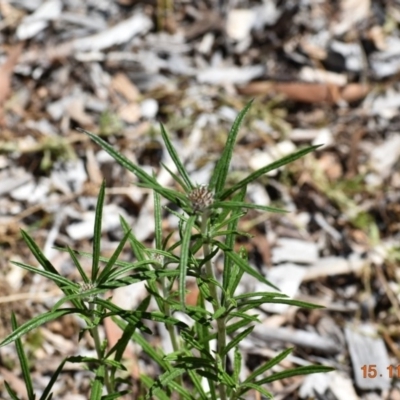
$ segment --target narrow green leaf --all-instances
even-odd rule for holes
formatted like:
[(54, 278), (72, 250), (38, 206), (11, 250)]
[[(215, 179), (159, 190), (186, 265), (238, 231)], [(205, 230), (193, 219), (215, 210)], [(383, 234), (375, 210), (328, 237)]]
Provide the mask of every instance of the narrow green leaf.
[(243, 390), (241, 391), (241, 395), (242, 395), (251, 389), (255, 390), (262, 394), (265, 397), (273, 399), (273, 395), (270, 392), (263, 388), (259, 385), (252, 383), (246, 383), (242, 385), (241, 384), (241, 389), (246, 389), (248, 390)]
[(295, 300), (278, 298), (263, 297), (263, 298), (255, 300), (249, 300), (242, 303), (239, 303), (237, 308), (241, 311), (244, 312), (249, 309), (253, 309), (261, 305), (266, 304), (286, 304), (295, 306), (303, 308), (314, 309), (321, 309), (326, 307), (310, 303)]
[(86, 134), (97, 144), (113, 157), (116, 161), (126, 169), (131, 172), (136, 176), (143, 182), (150, 184), (154, 186), (159, 186), (156, 180), (147, 173), (142, 169), (134, 164), (127, 158), (123, 155), (117, 151), (109, 144), (97, 135), (92, 134), (92, 133), (81, 128), (77, 128), (78, 131)]
[(180, 376), (185, 373), (185, 370), (181, 368), (175, 368), (171, 370), (164, 373), (158, 378), (150, 389), (149, 393), (146, 397), (147, 399), (151, 399), (153, 394), (157, 394), (158, 389), (161, 389), (167, 385), (176, 378)]
[(225, 314), (227, 310), (226, 309), (226, 308), (222, 306), (223, 307), (221, 307), (217, 310), (218, 311), (214, 313), (213, 318), (215, 320), (219, 319), (219, 318)]
[(182, 349), (171, 353), (162, 358), (166, 361), (171, 362), (177, 361), (184, 353), (184, 350)]
[(174, 173), (168, 166), (163, 163), (160, 164), (167, 170), (167, 172), (170, 174), (174, 181), (178, 183), (187, 194), (190, 190), (179, 176)]
[(243, 299), (247, 299), (255, 297), (260, 297), (273, 298), (277, 297), (284, 298), (288, 298), (288, 296), (282, 293), (278, 292), (253, 292), (251, 293), (245, 293), (240, 295), (234, 296), (234, 300), (238, 301)]
[(102, 216), (105, 197), (105, 181), (103, 180), (99, 193), (96, 207), (93, 240), (93, 248), (92, 265), (92, 269), (91, 278), (92, 282), (96, 282), (99, 268), (100, 250), (101, 242)]
[(209, 360), (213, 362), (214, 362), (214, 358), (210, 353), (208, 347), (206, 347), (196, 339), (192, 332), (187, 332), (183, 329), (181, 332), (182, 339), (193, 348), (197, 349), (201, 354)]
[(28, 233), (21, 229), (21, 234), (25, 242), (36, 259), (39, 263), (45, 270), (54, 274), (59, 275), (59, 274), (52, 264), (50, 262), (45, 256), (41, 250), (34, 241), (29, 235)]
[[(154, 384), (154, 380), (149, 377), (150, 376), (145, 375), (141, 375), (140, 378), (140, 382), (144, 383), (144, 384), (149, 390)], [(157, 395), (158, 400), (171, 400), (170, 396), (169, 396), (164, 392), (166, 391), (158, 390)]]
[[(93, 302), (105, 308), (106, 309), (111, 311), (112, 315), (118, 315), (129, 323), (135, 326), (145, 332), (151, 334), (151, 330), (147, 327), (142, 322), (135, 312), (123, 310), (123, 309), (117, 306), (110, 301), (98, 298), (96, 298)], [(107, 315), (102, 315), (104, 319)]]
[(89, 363), (97, 366), (102, 365), (106, 366), (115, 367), (121, 370), (126, 371), (127, 371), (126, 367), (121, 363), (111, 359), (99, 359), (94, 357), (76, 356), (72, 356), (68, 358), (68, 362), (75, 363)]
[[(53, 274), (53, 278), (51, 278), (60, 288), (64, 293), (69, 294), (73, 294), (73, 290), (68, 287), (74, 284), (66, 280), (62, 282), (69, 282), (65, 285), (58, 279), (56, 280), (55, 276), (58, 276), (62, 278), (61, 276), (44, 254), (27, 232), (21, 229), (21, 234), (25, 242), (36, 259), (43, 268), (49, 273)], [(78, 302), (74, 302), (73, 305), (78, 308), (82, 305)], [(28, 266), (26, 264), (18, 263), (18, 264), (21, 268), (23, 264), (26, 270)], [(40, 274), (42, 271), (36, 268), (33, 272)]]
[(268, 377), (255, 382), (255, 384), (260, 385), (266, 384), (278, 380), (289, 378), (295, 376), (311, 374), (316, 373), (324, 373), (331, 372), (335, 370), (335, 368), (323, 366), (315, 365), (309, 366), (303, 366), (288, 370), (276, 373)]
[(253, 382), (258, 376), (269, 370), (279, 363), (289, 355), (293, 350), (293, 348), (288, 348), (280, 353), (272, 359), (255, 370), (248, 376), (244, 382), (245, 383)]
[(179, 212), (173, 210), (166, 206), (164, 206), (165, 211), (166, 210), (173, 215), (179, 219), (180, 221), (187, 222), (187, 220), (188, 218), (183, 214)]
[(167, 247), (168, 242), (170, 238), (171, 238), (174, 233), (174, 231), (171, 231), (165, 238), (163, 241), (162, 245), (162, 249), (165, 250)]
[(156, 249), (162, 249), (162, 216), (161, 201), (160, 196), (157, 192), (153, 192), (154, 200), (154, 209), (155, 231), (155, 245)]
[(115, 264), (125, 245), (127, 241), (131, 234), (131, 230), (130, 230), (125, 233), (125, 234), (123, 238), (119, 244), (104, 268), (101, 272), (99, 276), (98, 275), (97, 284), (99, 285), (106, 281), (108, 278), (111, 272), (112, 268)]
[[(169, 370), (173, 367), (163, 359), (164, 355), (161, 350), (157, 352), (150, 342), (144, 338), (141, 334), (135, 332), (132, 336), (132, 340), (139, 345), (142, 349), (157, 365), (166, 370)], [(118, 321), (118, 324), (122, 329), (124, 325), (121, 320), (117, 319), (113, 319), (114, 321)]]
[(144, 183), (137, 183), (136, 186), (146, 188), (153, 190), (157, 192), (162, 196), (167, 199), (171, 202), (178, 205), (186, 210), (190, 210), (191, 209), (187, 206), (189, 205), (189, 200), (188, 200), (186, 195), (176, 190), (171, 189), (160, 186), (156, 186)]
[(4, 384), (8, 393), (12, 400), (20, 400), (17, 396), (17, 394), (15, 392), (8, 383), (7, 381), (4, 381)]
[(211, 360), (197, 357), (187, 356), (182, 356), (184, 357), (180, 357), (176, 365), (176, 368), (182, 368), (186, 370), (189, 369), (210, 368), (214, 368), (215, 364), (214, 365), (214, 360)]
[(79, 289), (79, 285), (70, 281), (66, 278), (60, 275), (56, 272), (55, 274), (39, 268), (15, 261), (12, 261), (12, 265), (13, 264), (21, 268), (45, 277), (57, 284), (57, 285), (61, 290), (65, 291), (69, 290), (75, 292)]
[[(138, 261), (142, 261), (146, 259), (146, 249), (144, 245), (139, 241), (136, 238), (133, 233), (132, 231), (129, 235), (129, 240), (132, 250)], [(128, 223), (127, 222), (121, 215), (120, 217), (120, 222), (122, 227), (124, 231), (124, 233), (126, 233), (131, 230)]]
[(212, 204), (211, 208), (224, 208), (231, 209), (233, 210), (238, 208), (253, 209), (259, 210), (276, 213), (287, 213), (288, 211), (281, 209), (273, 207), (268, 206), (264, 206), (250, 203), (234, 201), (217, 201)]
[[(235, 334), (238, 330), (244, 327), (249, 325), (251, 323), (258, 323), (260, 322), (257, 316), (246, 315), (246, 314), (232, 312), (228, 315), (234, 317), (240, 318), (242, 319), (238, 321), (229, 325), (227, 325), (226, 332), (229, 335)], [(217, 338), (217, 333), (212, 333), (214, 334), (203, 334), (201, 338), (200, 342), (204, 344), (204, 345), (210, 341)]]
[(97, 144), (101, 147), (108, 153), (121, 165), (126, 169), (134, 174), (139, 180), (138, 186), (146, 187), (154, 190), (159, 193), (163, 196), (170, 201), (175, 203), (179, 205), (184, 205), (187, 201), (186, 197), (182, 194), (178, 192), (162, 187), (152, 176), (147, 173), (141, 168), (137, 166), (133, 163), (127, 158), (123, 155), (117, 151), (109, 144), (101, 138), (99, 136), (95, 135), (90, 132), (80, 128), (77, 128), (77, 130), (87, 135)]
[(179, 173), (183, 179), (185, 183), (184, 189), (185, 189), (189, 188), (191, 191), (194, 187), (184, 166), (180, 160), (178, 155), (170, 140), (166, 131), (163, 125), (164, 124), (160, 124), (162, 137), (168, 151)]
[(151, 302), (151, 295), (148, 295), (143, 299), (139, 305), (136, 310), (139, 311), (145, 312), (148, 308)]
[(173, 380), (169, 382), (168, 381), (168, 385), (171, 390), (176, 392), (180, 395), (181, 395), (183, 399), (188, 400), (195, 400), (195, 397), (190, 394), (188, 390), (187, 390), (174, 380)]
[[(109, 288), (109, 289), (117, 287), (130, 285), (136, 283), (146, 280), (148, 280), (148, 284), (151, 285), (152, 281), (156, 280), (163, 277), (170, 278), (174, 278), (179, 276), (179, 272), (177, 269), (173, 270), (169, 270), (165, 269), (161, 270), (152, 270), (136, 268), (134, 271), (134, 274), (117, 279), (114, 279), (114, 275), (118, 276), (122, 274), (126, 271), (130, 271), (133, 267), (129, 266), (120, 270), (114, 270), (110, 276), (108, 281), (101, 285), (101, 289), (105, 288)], [(188, 271), (188, 275), (192, 276), (196, 276), (192, 271)], [(151, 259), (144, 262), (148, 264), (152, 264), (153, 262)], [(159, 292), (156, 290), (152, 293), (155, 295)]]
[(222, 350), (222, 355), (223, 357), (227, 355), (230, 350), (236, 346), (246, 337), (254, 330), (254, 326), (250, 326), (250, 327), (246, 329), (242, 332), (237, 335), (233, 340), (229, 342), (227, 346)]
[(187, 326), (185, 323), (176, 318), (169, 316), (167, 316), (161, 312), (155, 311), (150, 312), (142, 311), (134, 311), (135, 315), (142, 319), (146, 319), (158, 322), (161, 322), (165, 324), (175, 325), (178, 326), (182, 328), (186, 328)]
[[(19, 337), (15, 342), (17, 353), (19, 360), (24, 381), (27, 393), (28, 399), (31, 400), (35, 400), (35, 394), (33, 388), (30, 372), (29, 368), (28, 361), (23, 348), (22, 342)], [(18, 327), (15, 315), (12, 311), (11, 318), (11, 322), (13, 331), (15, 331)]]
[[(236, 291), (237, 288), (241, 281), (245, 271), (241, 268), (235, 263), (233, 263), (231, 269), (232, 267), (232, 274), (228, 283), (227, 293), (228, 292), (232, 297)], [(239, 252), (239, 256), (243, 261), (248, 262), (248, 255), (247, 251), (244, 246), (241, 246)]]
[(238, 330), (246, 326), (250, 323), (255, 322), (259, 322), (258, 318), (250, 315), (242, 316), (237, 315), (237, 317), (242, 317), (243, 319), (234, 323), (227, 325), (226, 332), (227, 330), (227, 334), (233, 334), (237, 332), (237, 330)]
[(241, 352), (238, 345), (237, 347), (236, 345), (234, 353), (233, 372), (233, 379), (237, 382), (239, 382), (239, 379), (242, 366), (242, 357)]
[(259, 318), (258, 320), (258, 315), (251, 315), (241, 312), (230, 311), (229, 315), (227, 319), (229, 321), (235, 318), (239, 318), (242, 319), (247, 322), (247, 324), (254, 322), (255, 323), (260, 323)]
[(119, 399), (128, 394), (132, 392), (128, 390), (122, 390), (117, 392), (102, 396), (101, 399), (102, 400), (110, 400)]
[(261, 168), (254, 172), (244, 179), (234, 185), (230, 188), (225, 190), (218, 196), (218, 200), (223, 200), (227, 198), (238, 190), (252, 182), (257, 179), (261, 176), (271, 171), (279, 168), (300, 158), (320, 147), (322, 145), (315, 145), (306, 148), (294, 153), (284, 157), (266, 166)]
[[(163, 250), (162, 251), (162, 246), (160, 249), (156, 248), (157, 249), (147, 249), (148, 253), (149, 253), (151, 258), (154, 258), (151, 256), (156, 255), (158, 255), (164, 257), (164, 263), (169, 263), (167, 264), (174, 263), (179, 263), (179, 257), (167, 251)], [(163, 244), (160, 245), (163, 246)]]
[(106, 373), (104, 365), (100, 365), (97, 370), (95, 378), (92, 384), (91, 392), (90, 396), (90, 400), (101, 400), (103, 390), (105, 374)]
[(68, 302), (72, 302), (77, 299), (84, 301), (91, 301), (91, 300), (99, 295), (108, 291), (108, 289), (103, 289), (95, 287), (92, 289), (84, 290), (74, 294), (65, 296), (58, 301), (54, 305), (52, 308), (52, 312), (60, 308), (63, 304)]
[(68, 246), (67, 245), (67, 250), (77, 269), (84, 283), (88, 284), (90, 281), (87, 275), (78, 260), (74, 251)]
[(115, 360), (117, 361), (121, 361), (124, 353), (127, 347), (131, 340), (131, 338), (136, 329), (136, 325), (128, 323), (123, 331), (122, 335), (115, 345), (110, 349), (106, 355), (106, 358), (109, 358), (115, 351)]
[(220, 382), (225, 383), (225, 385), (226, 385), (231, 388), (235, 388), (237, 386), (237, 382), (234, 381), (231, 375), (229, 375), (226, 371), (219, 369), (218, 372), (218, 377)]
[[(232, 259), (224, 256), (224, 264), (222, 285), (224, 290), (222, 294), (222, 304), (226, 304), (225, 303), (227, 299), (225, 293), (229, 296), (233, 296), (237, 286), (232, 286), (236, 276), (240, 281), (244, 271), (235, 265)], [(239, 219), (243, 214), (241, 210), (237, 209), (232, 211), (231, 218), (228, 218), (228, 230), (232, 232), (226, 236), (225, 244), (227, 248), (231, 249), (233, 251), (235, 243), (236, 235), (235, 231), (237, 230)], [(233, 200), (236, 201), (243, 201), (245, 197), (246, 193), (246, 187), (243, 187), (236, 195), (235, 193)]]
[(213, 238), (221, 236), (226, 236), (231, 234), (235, 234), (235, 235), (249, 238), (253, 238), (253, 235), (247, 233), (242, 231), (237, 231), (224, 230), (220, 231), (216, 231), (211, 234), (210, 237)]
[[(218, 218), (216, 222), (215, 220), (215, 225), (212, 227), (212, 231), (218, 231), (224, 227), (236, 221), (237, 223), (240, 219), (240, 218), (247, 214), (245, 213), (247, 212), (235, 212), (228, 218), (227, 219), (223, 218)], [(231, 231), (236, 233), (238, 231), (235, 229), (230, 230), (232, 229), (227, 228), (227, 231)], [(227, 215), (228, 215), (230, 211), (229, 209), (225, 209), (226, 212), (227, 210)]]
[(179, 278), (179, 295), (182, 307), (185, 307), (186, 285), (186, 279), (189, 257), (190, 245), (190, 241), (192, 234), (192, 229), (194, 225), (196, 220), (196, 215), (192, 215), (188, 220), (184, 228), (184, 232), (182, 240), (181, 253), (181, 257), (179, 265), (179, 269), (180, 273)]
[(51, 378), (49, 382), (46, 386), (40, 398), (40, 400), (47, 400), (51, 399), (52, 396), (51, 391), (61, 372), (65, 364), (68, 360), (68, 358), (65, 358), (60, 364), (57, 368), (52, 374)]
[(205, 370), (200, 369), (196, 371), (200, 376), (204, 377), (213, 382), (218, 383), (219, 381), (219, 379), (217, 375), (213, 372), (206, 370)]
[(213, 173), (210, 180), (209, 187), (210, 190), (214, 190), (217, 198), (219, 198), (219, 193), (223, 190), (226, 180), (228, 173), (233, 151), (240, 126), (244, 117), (252, 105), (252, 101), (250, 101), (238, 115), (235, 120), (230, 131), (222, 154), (214, 169)]
[(250, 275), (254, 277), (259, 281), (279, 291), (277, 287), (264, 278), (258, 271), (253, 268), (238, 255), (235, 253), (227, 246), (223, 243), (213, 240), (212, 239), (212, 244), (218, 247), (223, 251), (226, 256), (233, 260), (233, 262)]
[(74, 313), (83, 315), (84, 311), (80, 309), (70, 308), (65, 308), (52, 312), (48, 312), (37, 316), (28, 321), (24, 324), (20, 326), (16, 329), (0, 343), (0, 348), (16, 340), (25, 334), (29, 332), (35, 328), (48, 322), (61, 317), (65, 315)]
[(206, 399), (208, 398), (205, 391), (204, 392), (203, 386), (201, 380), (196, 371), (192, 370), (188, 370), (187, 372), (192, 381), (192, 382), (194, 386), (199, 399)]

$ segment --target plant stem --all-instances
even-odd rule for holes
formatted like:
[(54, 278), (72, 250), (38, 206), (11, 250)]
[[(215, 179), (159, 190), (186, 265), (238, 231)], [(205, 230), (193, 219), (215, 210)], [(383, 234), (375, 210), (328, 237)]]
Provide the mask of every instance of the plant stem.
[[(102, 347), (98, 328), (96, 325), (94, 328), (90, 329), (90, 331), (94, 340), (97, 356), (101, 361), (103, 358), (103, 353), (101, 349)], [(104, 378), (107, 391), (108, 394), (110, 394), (114, 391), (109, 379), (109, 375), (107, 366), (106, 365)], [(94, 310), (94, 304), (90, 303), (89, 304), (89, 308), (90, 310)]]
[[(180, 349), (177, 338), (177, 334), (176, 327), (171, 324), (166, 324), (166, 327), (168, 331), (170, 338), (173, 350), (176, 352)], [(165, 299), (168, 297), (169, 291), (166, 283), (166, 279), (164, 276), (161, 281), (162, 282), (162, 286), (163, 298)], [(166, 316), (171, 317), (172, 315), (170, 307), (170, 306), (165, 300), (164, 304), (164, 312)]]
[[(226, 321), (224, 316), (217, 319), (217, 352), (218, 354), (216, 362), (216, 373), (218, 377), (218, 370), (219, 364), (223, 371), (226, 366), (226, 356), (223, 355), (222, 352), (226, 345)], [(217, 286), (212, 282), (216, 279), (210, 258), (205, 265), (206, 276), (210, 279), (209, 284), (208, 284), (211, 296), (214, 299), (213, 304), (214, 313), (220, 310), (221, 306), (218, 295)], [(205, 240), (203, 247), (204, 257), (207, 258), (211, 253), (209, 245), (207, 241), (208, 231), (208, 222), (210, 215), (210, 211), (206, 210), (202, 215), (201, 228), (201, 232)], [(220, 400), (226, 400), (227, 398), (225, 385), (223, 383), (219, 383), (218, 388), (219, 388)]]
[[(164, 305), (164, 314), (169, 317), (173, 316), (172, 315), (170, 306), (166, 300), (170, 292), (167, 284), (167, 280), (164, 276), (162, 279), (161, 277), (162, 296), (164, 300), (163, 307)], [(180, 351), (180, 345), (177, 338), (177, 330), (175, 326), (171, 324), (166, 324), (167, 331), (170, 337), (172, 347), (174, 352)], [(184, 387), (183, 379), (181, 375), (174, 380), (182, 387)], [(179, 399), (181, 399), (181, 395), (179, 395)]]

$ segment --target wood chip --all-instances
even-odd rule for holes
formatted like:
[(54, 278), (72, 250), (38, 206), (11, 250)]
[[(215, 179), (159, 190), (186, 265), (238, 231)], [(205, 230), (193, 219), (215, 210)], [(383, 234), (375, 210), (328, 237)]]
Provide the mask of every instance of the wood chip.
[(345, 334), (349, 350), (354, 372), (356, 384), (360, 389), (369, 390), (374, 389), (387, 390), (390, 386), (392, 380), (389, 374), (391, 370), (396, 375), (396, 366), (391, 365), (384, 342), (377, 334), (376, 329), (370, 324), (366, 324), (357, 326), (353, 324), (348, 324), (345, 328)]

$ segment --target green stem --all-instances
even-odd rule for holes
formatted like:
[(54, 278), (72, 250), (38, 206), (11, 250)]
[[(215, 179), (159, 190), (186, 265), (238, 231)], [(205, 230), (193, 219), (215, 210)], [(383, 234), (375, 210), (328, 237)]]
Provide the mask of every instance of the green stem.
[[(164, 304), (164, 314), (169, 317), (173, 316), (172, 315), (170, 306), (166, 300), (168, 296), (170, 291), (167, 284), (167, 280), (164, 276), (161, 280), (162, 292), (164, 301), (163, 306)], [(180, 346), (178, 342), (177, 335), (177, 331), (175, 326), (171, 324), (166, 324), (166, 327), (169, 334), (172, 346), (174, 352), (180, 351)], [(184, 387), (183, 379), (181, 375), (174, 380), (182, 387)], [(182, 399), (181, 395), (179, 395), (179, 399)]]
[[(174, 352), (178, 351), (180, 349), (177, 338), (177, 334), (176, 327), (171, 324), (166, 324), (166, 327), (169, 334), (172, 346)], [(169, 291), (166, 283), (166, 279), (167, 278), (163, 277), (161, 283), (162, 281), (162, 290), (164, 299), (168, 298)], [(165, 300), (164, 305), (164, 312), (166, 316), (171, 317), (172, 315), (170, 306)]]
[[(226, 367), (226, 356), (223, 355), (222, 352), (226, 345), (226, 321), (224, 316), (217, 319), (217, 352), (218, 356), (216, 362), (216, 372), (218, 376), (218, 367), (222, 368), (224, 371)], [(206, 276), (210, 279), (208, 286), (209, 286), (210, 294), (213, 299), (213, 304), (214, 314), (220, 310), (221, 306), (220, 300), (218, 295), (217, 286), (212, 282), (216, 279), (210, 258), (205, 265)], [(206, 241), (203, 244), (203, 250), (205, 259), (211, 254), (210, 247), (207, 241), (208, 231), (208, 222), (210, 215), (210, 211), (206, 210), (202, 215), (201, 228), (201, 232)], [(220, 400), (227, 400), (226, 387), (222, 382), (218, 385), (220, 397)]]
[[(96, 327), (90, 329), (90, 331), (94, 340), (96, 352), (97, 356), (99, 360), (102, 360), (103, 358), (102, 346), (99, 334), (98, 326), (94, 326)], [(110, 382), (109, 376), (109, 372), (107, 367), (106, 365), (104, 378), (106, 389), (107, 389), (107, 393), (110, 394), (114, 392), (113, 388)], [(94, 310), (94, 304), (90, 303), (89, 304), (89, 308), (90, 310)]]

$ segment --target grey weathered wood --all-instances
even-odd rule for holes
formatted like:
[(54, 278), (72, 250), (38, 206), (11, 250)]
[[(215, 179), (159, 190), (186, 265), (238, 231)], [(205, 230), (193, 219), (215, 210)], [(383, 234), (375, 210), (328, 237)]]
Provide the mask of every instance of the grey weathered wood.
[[(390, 379), (388, 369), (390, 362), (384, 342), (377, 334), (375, 328), (371, 325), (366, 324), (358, 326), (348, 324), (345, 329), (345, 336), (347, 341), (353, 368), (356, 385), (361, 389), (379, 389), (384, 390), (390, 388)], [(376, 368), (377, 373), (376, 377), (372, 377), (364, 376), (363, 366), (367, 366), (367, 376), (369, 368)]]

